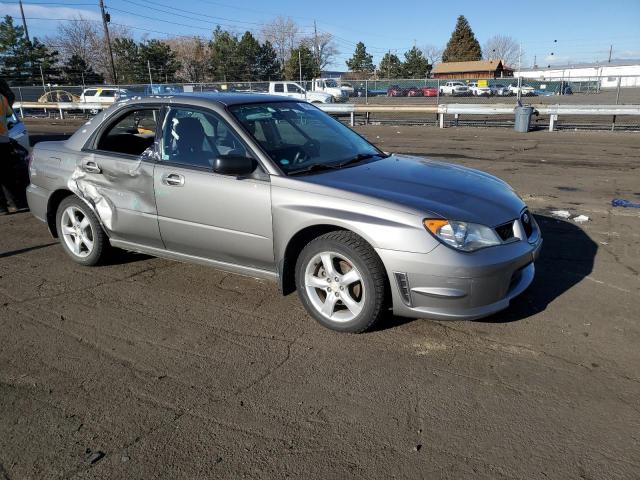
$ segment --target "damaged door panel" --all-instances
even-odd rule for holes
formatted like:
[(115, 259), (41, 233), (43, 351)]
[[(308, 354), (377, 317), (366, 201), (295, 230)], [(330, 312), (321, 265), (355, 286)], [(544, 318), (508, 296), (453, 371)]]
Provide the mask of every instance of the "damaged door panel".
[(157, 109), (126, 111), (100, 132), (91, 147), (85, 150), (69, 180), (69, 188), (92, 205), (111, 238), (163, 248), (158, 225), (153, 185), (155, 150), (155, 123), (158, 113)]
[(265, 174), (240, 178), (235, 176), (218, 174), (213, 171), (214, 160), (222, 155), (241, 157), (250, 155), (249, 151), (230, 127), (222, 118), (212, 112), (178, 108), (172, 108), (166, 113), (160, 149), (161, 155), (154, 172), (154, 185), (160, 230), (163, 242), (168, 250), (218, 261), (270, 271), (274, 270), (272, 225), (271, 216), (271, 191), (269, 177)]

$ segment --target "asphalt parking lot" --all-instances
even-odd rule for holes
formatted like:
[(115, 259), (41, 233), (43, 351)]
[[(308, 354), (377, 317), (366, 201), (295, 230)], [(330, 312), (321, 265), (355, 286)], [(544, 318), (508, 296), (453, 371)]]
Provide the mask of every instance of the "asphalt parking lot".
[[(545, 241), (534, 284), (504, 312), (477, 322), (454, 322), (389, 318), (378, 331), (361, 335), (336, 334), (321, 327), (306, 315), (296, 296), (281, 297), (275, 284), (244, 278), (208, 268), (126, 253), (118, 254), (109, 265), (87, 269), (72, 263), (44, 227), (27, 212), (0, 217), (0, 479), (89, 478), (93, 479), (174, 478), (501, 478), (631, 479), (640, 477), (640, 322), (640, 210), (610, 207), (613, 197), (640, 202), (640, 136), (631, 133), (569, 132), (517, 134), (505, 129), (368, 126), (358, 130), (387, 151), (432, 156), (488, 171), (513, 184), (537, 216)], [(36, 142), (74, 131), (75, 124), (34, 121), (27, 124)], [(591, 217), (585, 224), (553, 218), (549, 211), (560, 208)]]

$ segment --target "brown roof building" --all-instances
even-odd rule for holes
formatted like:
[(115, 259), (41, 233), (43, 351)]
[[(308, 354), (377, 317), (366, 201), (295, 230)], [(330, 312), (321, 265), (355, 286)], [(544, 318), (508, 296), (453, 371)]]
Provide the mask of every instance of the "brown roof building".
[(501, 60), (485, 60), (481, 61), (449, 62), (436, 64), (432, 71), (433, 78), (446, 79), (483, 79), (507, 77), (513, 76), (513, 69), (504, 66)]

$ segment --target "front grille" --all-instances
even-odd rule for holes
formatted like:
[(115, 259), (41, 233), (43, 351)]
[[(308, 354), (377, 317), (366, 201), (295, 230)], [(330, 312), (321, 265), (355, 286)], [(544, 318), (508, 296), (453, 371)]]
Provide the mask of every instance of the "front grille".
[(513, 222), (509, 222), (495, 228), (496, 232), (503, 241), (507, 241), (514, 237)]
[(533, 231), (533, 220), (528, 210), (525, 210), (522, 214), (520, 219), (527, 237), (528, 238), (530, 237)]

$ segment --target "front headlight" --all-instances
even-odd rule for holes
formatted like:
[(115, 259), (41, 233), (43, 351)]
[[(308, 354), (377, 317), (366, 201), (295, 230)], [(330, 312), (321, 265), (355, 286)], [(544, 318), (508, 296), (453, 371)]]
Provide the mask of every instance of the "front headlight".
[(440, 219), (426, 219), (423, 221), (424, 227), (445, 244), (462, 251), (471, 252), (482, 248), (502, 244), (496, 233), (489, 227), (482, 225), (473, 223), (457, 221), (451, 221)]

